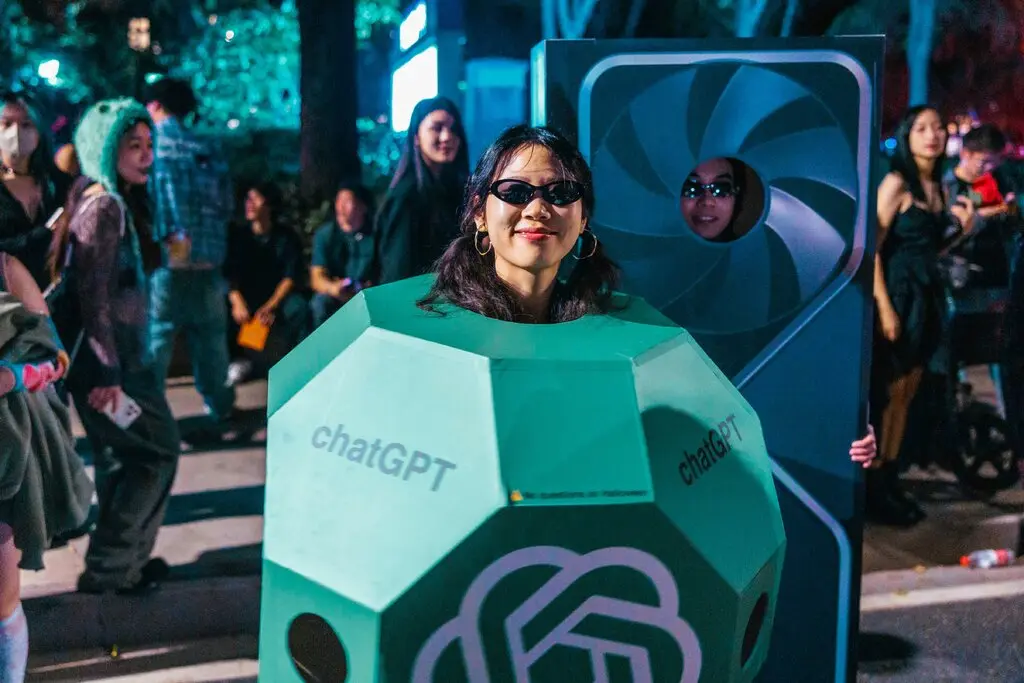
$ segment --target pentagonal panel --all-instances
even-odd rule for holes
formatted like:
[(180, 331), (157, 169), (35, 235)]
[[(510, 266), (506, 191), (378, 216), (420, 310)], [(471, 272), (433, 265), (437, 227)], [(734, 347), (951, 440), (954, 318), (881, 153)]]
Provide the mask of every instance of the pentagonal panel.
[(657, 504), (736, 590), (743, 589), (784, 544), (784, 533), (766, 448), (758, 419), (742, 396), (734, 389), (688, 335), (682, 335), (674, 342), (665, 344), (638, 360), (635, 370), (637, 401), (644, 425)]
[(499, 477), (487, 361), (476, 356), (370, 328), (270, 418), (269, 422), (265, 557), (372, 608), (381, 610), (502, 504), (505, 498)]

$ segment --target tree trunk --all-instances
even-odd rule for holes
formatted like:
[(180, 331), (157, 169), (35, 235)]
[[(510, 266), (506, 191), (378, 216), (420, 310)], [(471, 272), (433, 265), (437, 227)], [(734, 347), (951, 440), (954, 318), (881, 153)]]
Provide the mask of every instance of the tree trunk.
[(300, 159), (302, 195), (308, 200), (321, 201), (332, 196), (340, 180), (361, 178), (356, 122), (358, 109), (358, 94), (356, 72), (355, 0), (298, 0), (301, 66), (300, 87), (301, 104)]
[(799, 5), (799, 0), (787, 0), (784, 14), (780, 31), (780, 37), (791, 37), (793, 26)]
[(738, 0), (737, 5), (735, 21), (735, 36), (743, 38), (752, 37), (756, 36), (760, 21), (767, 5), (767, 0)]
[(932, 53), (936, 10), (936, 0), (910, 0), (910, 27), (908, 33), (906, 50), (909, 80), (909, 107), (928, 103), (928, 94), (931, 56)]

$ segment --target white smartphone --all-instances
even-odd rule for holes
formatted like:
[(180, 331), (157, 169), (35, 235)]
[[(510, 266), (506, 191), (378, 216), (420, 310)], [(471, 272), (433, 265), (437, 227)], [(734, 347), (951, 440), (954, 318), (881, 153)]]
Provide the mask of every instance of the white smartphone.
[(108, 403), (102, 412), (121, 429), (128, 429), (142, 413), (141, 407), (129, 396), (120, 389), (117, 402), (117, 409), (113, 411), (112, 404)]
[(64, 212), (64, 208), (59, 206), (53, 214), (48, 220), (45, 225), (48, 230), (52, 231), (56, 225), (57, 221), (62, 215)]

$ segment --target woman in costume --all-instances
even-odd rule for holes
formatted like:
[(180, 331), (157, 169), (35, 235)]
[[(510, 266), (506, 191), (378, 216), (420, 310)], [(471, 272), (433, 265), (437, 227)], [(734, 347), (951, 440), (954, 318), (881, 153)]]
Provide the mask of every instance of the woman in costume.
[(0, 682), (19, 683), (24, 680), (28, 648), (28, 631), (20, 601), (20, 569), (43, 570), (43, 554), (59, 536), (80, 529), (87, 519), (93, 488), (75, 448), (69, 411), (51, 386), (67, 371), (69, 359), (56, 336), (43, 296), (30, 272), (16, 258), (0, 252), (0, 383)]
[[(591, 171), (577, 149), (558, 133), (545, 128), (518, 126), (506, 130), (484, 154), (467, 186), (459, 235), (437, 263), (435, 283), (419, 305), (426, 310), (435, 310), (435, 305), (443, 302), (503, 321), (539, 324), (566, 322), (588, 315), (608, 312), (620, 273), (588, 226), (595, 204)], [(875, 457), (875, 437), (871, 429), (866, 437), (851, 444), (850, 458), (866, 466)], [(557, 277), (564, 260), (570, 253), (577, 262), (565, 281)]]

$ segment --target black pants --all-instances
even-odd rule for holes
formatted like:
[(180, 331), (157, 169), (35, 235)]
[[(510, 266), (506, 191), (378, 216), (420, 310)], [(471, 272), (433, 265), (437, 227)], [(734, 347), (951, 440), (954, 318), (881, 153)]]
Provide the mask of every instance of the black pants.
[(140, 571), (149, 559), (166, 512), (180, 454), (180, 438), (177, 426), (155, 372), (149, 367), (122, 371), (122, 389), (139, 404), (143, 412), (127, 430), (122, 430), (107, 417), (91, 408), (87, 401), (90, 386), (71, 387), (71, 393), (95, 457), (95, 481), (99, 507), (95, 530), (91, 538), (85, 560), (87, 572), (97, 584), (114, 589), (135, 584), (140, 579)]

